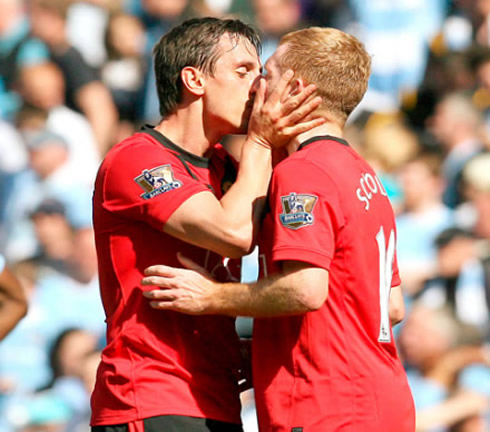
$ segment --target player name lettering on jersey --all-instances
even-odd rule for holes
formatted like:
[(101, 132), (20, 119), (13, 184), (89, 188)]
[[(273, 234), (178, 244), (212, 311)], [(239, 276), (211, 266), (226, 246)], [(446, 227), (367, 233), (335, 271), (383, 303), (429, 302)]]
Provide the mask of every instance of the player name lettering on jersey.
[(366, 211), (370, 209), (370, 201), (374, 195), (379, 193), (384, 196), (388, 196), (381, 182), (377, 176), (369, 173), (363, 173), (360, 178), (359, 182), (360, 186), (356, 189), (356, 193), (357, 197), (360, 201), (364, 203), (364, 207)]

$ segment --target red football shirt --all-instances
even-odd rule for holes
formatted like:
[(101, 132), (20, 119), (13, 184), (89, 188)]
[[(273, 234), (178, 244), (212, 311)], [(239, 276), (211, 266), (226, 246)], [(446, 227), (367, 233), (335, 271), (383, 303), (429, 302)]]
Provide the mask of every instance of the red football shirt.
[(93, 425), (119, 424), (159, 415), (184, 415), (240, 423), (240, 409), (237, 373), (241, 359), (233, 318), (217, 316), (190, 316), (171, 311), (161, 311), (150, 308), (148, 299), (143, 298), (141, 282), (144, 270), (148, 265), (161, 264), (178, 267), (177, 252), (181, 252), (206, 268), (219, 279), (224, 280), (237, 268), (224, 267), (222, 258), (216, 254), (181, 241), (162, 232), (163, 226), (173, 212), (192, 195), (212, 189), (219, 198), (228, 179), (227, 174), (233, 171), (225, 161), (224, 149), (219, 146), (211, 160), (193, 155), (176, 146), (156, 131), (148, 127), (109, 150), (96, 178), (94, 197), (94, 223), (100, 278), (101, 294), (107, 318), (107, 342), (97, 374), (96, 384), (91, 400)]
[(400, 284), (395, 253), (395, 225), (393, 211), (382, 185), (370, 166), (352, 150), (344, 140), (331, 137), (318, 137), (306, 141), (299, 150), (279, 164), (274, 171), (269, 199), (270, 209), (263, 224), (260, 262), (262, 276), (277, 272), (280, 262), (287, 260), (306, 262), (329, 271), (329, 293), (327, 301), (319, 310), (304, 315), (255, 320), (253, 339), (253, 374), (260, 430), (270, 432), (381, 431), (412, 432), (414, 428), (414, 408), (404, 369), (398, 358), (389, 320), (388, 301), (389, 289)]

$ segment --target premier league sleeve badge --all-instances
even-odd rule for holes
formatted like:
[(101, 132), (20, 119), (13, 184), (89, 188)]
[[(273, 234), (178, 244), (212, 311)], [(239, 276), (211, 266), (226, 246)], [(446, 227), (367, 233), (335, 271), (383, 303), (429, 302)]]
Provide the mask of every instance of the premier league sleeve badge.
[(311, 225), (314, 223), (313, 211), (318, 198), (317, 196), (306, 194), (299, 194), (292, 192), (286, 196), (281, 196), (282, 212), (279, 216), (282, 225), (290, 229), (296, 230), (303, 227)]
[(167, 164), (151, 169), (145, 169), (140, 176), (136, 177), (134, 180), (145, 192), (140, 196), (145, 199), (150, 199), (161, 194), (178, 188), (182, 186), (182, 182), (176, 179), (175, 179), (171, 164)]

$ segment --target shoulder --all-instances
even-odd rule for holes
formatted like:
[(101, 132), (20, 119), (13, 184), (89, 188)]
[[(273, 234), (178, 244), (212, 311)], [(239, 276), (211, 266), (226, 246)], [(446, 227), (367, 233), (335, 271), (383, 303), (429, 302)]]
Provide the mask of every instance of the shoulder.
[(102, 168), (119, 171), (130, 171), (135, 167), (147, 165), (153, 161), (156, 163), (163, 158), (172, 158), (172, 153), (167, 149), (159, 144), (148, 134), (138, 132), (116, 144), (108, 151), (102, 163)]

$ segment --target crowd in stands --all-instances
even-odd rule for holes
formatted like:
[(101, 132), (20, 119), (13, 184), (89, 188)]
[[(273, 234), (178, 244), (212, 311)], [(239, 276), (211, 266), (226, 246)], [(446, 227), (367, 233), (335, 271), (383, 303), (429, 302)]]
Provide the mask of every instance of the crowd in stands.
[[(360, 38), (372, 56), (372, 74), (367, 95), (349, 119), (346, 140), (374, 166), (391, 200), (397, 219), (398, 260), (407, 309), (405, 321), (394, 329), (400, 354), (406, 367), (417, 410), (417, 430), (433, 432), (490, 432), (490, 0), (0, 0), (0, 253), (23, 284), (29, 299), (28, 314), (0, 344), (0, 432), (88, 432), (89, 398), (104, 338), (105, 324), (98, 288), (98, 272), (91, 220), (91, 201), (94, 177), (100, 161), (110, 147), (148, 123), (153, 125), (160, 119), (152, 63), (152, 47), (159, 37), (175, 24), (194, 16), (237, 16), (259, 29), (263, 38), (262, 62), (272, 54), (282, 34), (310, 25), (339, 28)], [(242, 397), (245, 432), (256, 431), (252, 391)], [(249, 280), (256, 276), (256, 262), (250, 257), (244, 260), (243, 278)], [(238, 328), (244, 337), (250, 336), (250, 321), (240, 320)]]

